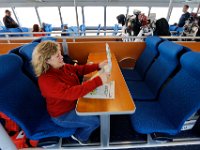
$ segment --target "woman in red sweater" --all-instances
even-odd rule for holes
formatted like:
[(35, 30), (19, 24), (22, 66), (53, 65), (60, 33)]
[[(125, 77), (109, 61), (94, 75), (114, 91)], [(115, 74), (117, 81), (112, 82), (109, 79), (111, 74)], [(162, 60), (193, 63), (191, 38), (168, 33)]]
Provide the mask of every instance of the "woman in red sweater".
[(102, 68), (108, 63), (105, 61), (98, 64), (82, 65), (77, 65), (75, 66), (64, 63), (59, 44), (55, 42), (49, 41), (45, 41), (38, 44), (33, 53), (32, 58), (32, 62), (35, 73), (38, 78), (38, 83), (42, 94), (46, 99), (47, 109), (51, 117), (53, 122), (60, 126), (68, 128), (75, 128), (77, 129), (74, 135), (70, 136), (75, 140), (82, 144), (87, 141), (92, 131), (99, 127), (99, 118), (96, 116), (78, 116), (75, 111), (77, 99), (85, 95), (104, 83), (107, 83), (110, 74), (105, 73), (101, 73), (100, 75), (82, 83), (79, 82), (78, 75), (84, 75)]

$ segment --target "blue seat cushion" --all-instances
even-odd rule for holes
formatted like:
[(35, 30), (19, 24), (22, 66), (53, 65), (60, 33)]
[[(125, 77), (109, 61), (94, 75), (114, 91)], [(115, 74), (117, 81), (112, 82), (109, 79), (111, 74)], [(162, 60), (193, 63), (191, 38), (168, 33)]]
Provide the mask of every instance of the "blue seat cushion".
[(167, 114), (164, 113), (162, 108), (160, 104), (157, 102), (145, 102), (137, 101), (136, 103), (135, 101), (136, 107), (136, 112), (130, 116), (131, 120), (132, 127), (139, 133), (148, 134), (156, 132), (162, 133), (175, 134), (178, 132), (175, 127), (174, 128), (172, 121), (171, 123), (167, 117)]
[(146, 82), (134, 81), (127, 81), (127, 83), (128, 87), (133, 99), (136, 100), (145, 100), (149, 101), (150, 100), (154, 100), (156, 97), (157, 96), (153, 94), (145, 83)]
[(134, 70), (126, 69), (121, 69), (123, 75), (125, 80), (127, 81), (131, 80), (132, 81), (138, 80), (136, 81), (142, 81), (143, 79), (142, 78), (137, 71), (138, 70), (132, 69)]

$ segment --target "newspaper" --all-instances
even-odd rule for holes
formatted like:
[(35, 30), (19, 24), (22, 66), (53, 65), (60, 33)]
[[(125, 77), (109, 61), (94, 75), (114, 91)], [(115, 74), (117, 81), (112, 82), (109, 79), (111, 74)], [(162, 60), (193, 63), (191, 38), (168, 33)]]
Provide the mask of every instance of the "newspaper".
[(110, 81), (110, 82), (101, 86), (97, 88), (91, 92), (85, 95), (84, 98), (89, 98), (104, 99), (114, 99), (115, 97), (115, 83), (114, 81)]

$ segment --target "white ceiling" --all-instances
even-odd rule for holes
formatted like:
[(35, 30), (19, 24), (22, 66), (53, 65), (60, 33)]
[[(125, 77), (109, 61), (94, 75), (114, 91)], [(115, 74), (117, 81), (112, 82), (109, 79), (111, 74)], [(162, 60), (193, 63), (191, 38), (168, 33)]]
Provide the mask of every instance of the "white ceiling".
[[(113, 6), (135, 6), (133, 5), (140, 6), (168, 6), (170, 1), (171, 0), (75, 0), (77, 5), (82, 6), (104, 6), (108, 5)], [(15, 6), (64, 6), (62, 5), (68, 6), (66, 5), (73, 6), (74, 4), (74, 0), (0, 0), (0, 7), (10, 6), (14, 7)], [(186, 3), (193, 6), (197, 7), (200, 2), (200, 0), (173, 0), (173, 5), (176, 6), (181, 6), (185, 4)]]

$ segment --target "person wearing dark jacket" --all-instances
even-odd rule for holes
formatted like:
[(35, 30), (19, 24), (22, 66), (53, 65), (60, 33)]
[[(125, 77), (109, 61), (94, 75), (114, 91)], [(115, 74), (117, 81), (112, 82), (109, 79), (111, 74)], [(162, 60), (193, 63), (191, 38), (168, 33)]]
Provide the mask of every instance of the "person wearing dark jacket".
[(178, 26), (181, 27), (183, 27), (185, 25), (185, 21), (189, 19), (190, 17), (190, 13), (188, 12), (189, 6), (188, 5), (184, 5), (183, 10), (184, 14), (182, 14), (179, 20)]
[(9, 10), (5, 10), (5, 15), (3, 19), (4, 24), (6, 27), (7, 28), (16, 28), (20, 26), (14, 21), (14, 20), (11, 16), (11, 12)]

